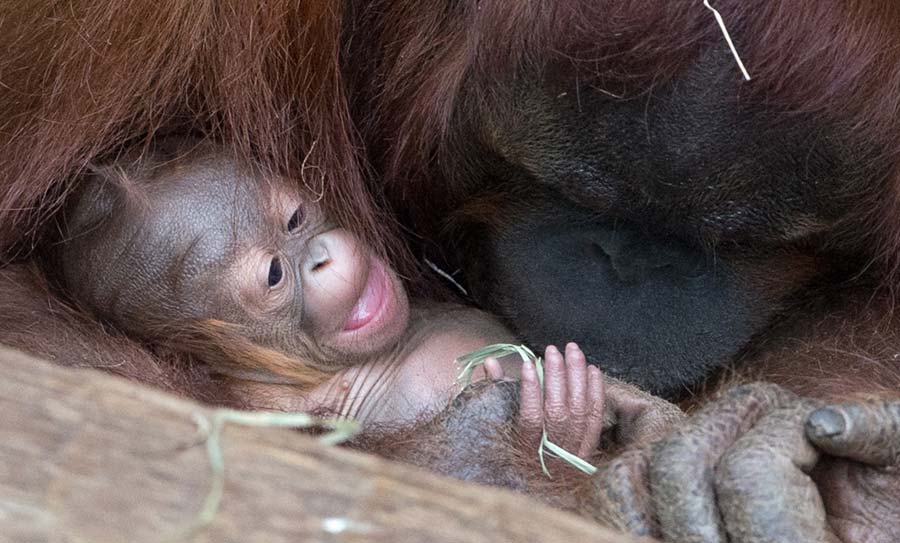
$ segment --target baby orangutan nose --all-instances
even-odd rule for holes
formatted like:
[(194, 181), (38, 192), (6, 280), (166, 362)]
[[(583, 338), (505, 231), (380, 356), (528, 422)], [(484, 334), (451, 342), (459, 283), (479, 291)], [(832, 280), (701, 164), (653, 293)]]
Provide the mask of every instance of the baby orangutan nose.
[(368, 251), (361, 247), (353, 235), (342, 229), (333, 229), (317, 235), (308, 241), (299, 264), (303, 291), (307, 304), (313, 311), (313, 319), (341, 317), (342, 321), (354, 306), (364, 288), (371, 264), (371, 258)]
[(308, 267), (310, 273), (316, 273), (322, 271), (332, 263), (328, 249), (325, 243), (318, 242), (319, 237), (312, 239), (313, 242), (309, 249), (309, 257), (305, 263)]
[(305, 244), (300, 261), (300, 277), (305, 303), (304, 315), (320, 343), (325, 342), (345, 354), (360, 352), (379, 352), (393, 344), (406, 327), (407, 311), (405, 295), (394, 273), (353, 234), (343, 228), (335, 228), (314, 236)]

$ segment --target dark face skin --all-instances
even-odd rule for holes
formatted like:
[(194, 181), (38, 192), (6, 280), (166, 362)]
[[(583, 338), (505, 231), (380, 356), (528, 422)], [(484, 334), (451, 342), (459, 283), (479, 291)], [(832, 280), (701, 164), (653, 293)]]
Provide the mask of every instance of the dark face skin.
[[(776, 310), (778, 298), (811, 272), (810, 259), (784, 252), (763, 261), (735, 254), (735, 261), (716, 259), (697, 250), (674, 236), (664, 236), (596, 218), (596, 213), (555, 197), (551, 192), (534, 191), (530, 201), (539, 205), (507, 206), (503, 213), (516, 217), (516, 224), (496, 227), (470, 223), (461, 228), (463, 244), (457, 247), (463, 255), (472, 255), (464, 267), (471, 295), (485, 306), (498, 311), (533, 345), (576, 340), (604, 371), (650, 388), (653, 393), (673, 396), (705, 378), (716, 365), (736, 353)], [(753, 268), (766, 265), (767, 273), (756, 279), (749, 276)]]
[(122, 183), (115, 181), (110, 170), (90, 181), (67, 215), (68, 240), (61, 245), (61, 275), (77, 299), (129, 332), (143, 337), (157, 326), (213, 320), (235, 325), (253, 342), (292, 356), (321, 369), (344, 367), (393, 347), (407, 327), (408, 301), (396, 274), (352, 234), (329, 223), (315, 203), (304, 199), (283, 179), (258, 180), (258, 174), (243, 171), (212, 145), (168, 144), (175, 149), (163, 149), (155, 159), (125, 170)]
[[(449, 269), (461, 268), (478, 304), (503, 316), (515, 332), (534, 345), (578, 340), (589, 357), (612, 375), (671, 398), (697, 384), (741, 350), (815, 274), (826, 257), (852, 262), (853, 254), (842, 254), (838, 243), (822, 251), (822, 241), (833, 237), (848, 213), (853, 194), (864, 194), (881, 174), (865, 159), (870, 153), (824, 121), (797, 114), (787, 118), (776, 109), (741, 96), (741, 81), (729, 53), (709, 50), (675, 80), (640, 95), (615, 98), (599, 87), (581, 84), (572, 73), (552, 69), (500, 85), (496, 101), (480, 107), (460, 135), (458, 160), (444, 161), (453, 166), (470, 165), (465, 174), (471, 190), (450, 221), (462, 226), (441, 241), (459, 261), (447, 264)], [(479, 143), (463, 134), (482, 133)]]

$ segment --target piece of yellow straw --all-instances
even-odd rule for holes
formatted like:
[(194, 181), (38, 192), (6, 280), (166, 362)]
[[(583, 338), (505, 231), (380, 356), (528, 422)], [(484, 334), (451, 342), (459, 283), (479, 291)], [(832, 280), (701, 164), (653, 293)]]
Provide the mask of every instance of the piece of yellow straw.
[(213, 521), (219, 509), (224, 492), (225, 482), (225, 465), (221, 442), (221, 433), (226, 423), (257, 427), (313, 428), (319, 427), (331, 430), (318, 438), (321, 443), (328, 445), (334, 445), (349, 439), (359, 431), (359, 424), (355, 421), (344, 418), (321, 418), (305, 413), (292, 413), (261, 411), (241, 411), (229, 409), (215, 409), (210, 418), (199, 412), (193, 413), (193, 419), (205, 437), (207, 454), (211, 472), (211, 482), (210, 489), (199, 512), (191, 523), (164, 541), (183, 541), (190, 538)]

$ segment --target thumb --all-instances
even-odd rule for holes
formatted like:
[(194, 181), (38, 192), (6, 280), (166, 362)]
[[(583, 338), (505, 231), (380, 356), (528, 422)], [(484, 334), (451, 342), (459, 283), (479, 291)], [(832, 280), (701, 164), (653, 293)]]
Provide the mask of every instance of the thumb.
[(900, 464), (900, 401), (868, 400), (827, 405), (812, 412), (807, 418), (805, 429), (808, 439), (825, 453), (871, 465), (886, 466)]

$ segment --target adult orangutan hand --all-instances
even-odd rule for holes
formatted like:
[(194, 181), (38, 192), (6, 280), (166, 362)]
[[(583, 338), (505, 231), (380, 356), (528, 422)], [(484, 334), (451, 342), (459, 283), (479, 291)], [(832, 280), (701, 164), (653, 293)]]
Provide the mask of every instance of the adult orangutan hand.
[(657, 441), (629, 450), (601, 466), (593, 481), (585, 512), (603, 523), (634, 533), (673, 542), (734, 543), (780, 542), (829, 542), (860, 543), (897, 541), (897, 530), (900, 525), (900, 401), (865, 401), (828, 405), (798, 397), (772, 384), (750, 384), (731, 389), (721, 398), (709, 404)]

